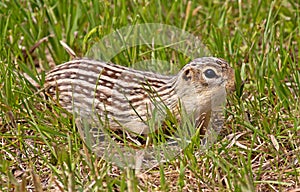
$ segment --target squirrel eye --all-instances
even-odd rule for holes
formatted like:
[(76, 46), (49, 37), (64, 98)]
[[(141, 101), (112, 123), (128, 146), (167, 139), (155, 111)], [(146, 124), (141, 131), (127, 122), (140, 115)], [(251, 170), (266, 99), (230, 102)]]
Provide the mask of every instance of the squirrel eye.
[(210, 69), (208, 69), (204, 71), (205, 76), (208, 78), (215, 78), (217, 76), (214, 70)]

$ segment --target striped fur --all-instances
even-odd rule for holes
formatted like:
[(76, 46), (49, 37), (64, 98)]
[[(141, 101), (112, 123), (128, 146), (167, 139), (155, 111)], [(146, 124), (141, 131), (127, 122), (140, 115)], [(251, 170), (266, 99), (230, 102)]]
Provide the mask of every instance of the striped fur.
[[(178, 102), (181, 101), (187, 112), (194, 115), (195, 120), (201, 115), (210, 112), (210, 102), (212, 94), (220, 88), (234, 84), (233, 79), (233, 71), (225, 61), (211, 57), (206, 57), (197, 59), (187, 64), (176, 76), (166, 76), (144, 71), (140, 71), (109, 63), (86, 59), (80, 59), (67, 62), (58, 66), (47, 73), (45, 87), (48, 93), (54, 100), (58, 100), (61, 105), (71, 113), (75, 113), (83, 117), (96, 119), (98, 115), (103, 119), (107, 119), (111, 129), (116, 130), (125, 128), (137, 134), (146, 134), (150, 131), (147, 123), (155, 114), (158, 121), (164, 120), (165, 106), (174, 112), (178, 111)], [(206, 78), (203, 73), (207, 68), (211, 68), (219, 75), (214, 79)]]

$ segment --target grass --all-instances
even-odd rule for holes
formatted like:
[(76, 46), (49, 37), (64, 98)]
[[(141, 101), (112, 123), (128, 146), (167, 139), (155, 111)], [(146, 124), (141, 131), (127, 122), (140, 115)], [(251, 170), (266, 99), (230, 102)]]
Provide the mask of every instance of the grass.
[[(17, 190), (31, 190), (40, 191), (44, 190), (109, 191), (137, 191), (141, 190), (178, 191), (194, 190), (205, 191), (284, 191), (299, 188), (300, 182), (299, 150), (300, 140), (300, 103), (299, 99), (300, 75), (299, 54), (300, 35), (300, 4), (290, 0), (282, 1), (214, 1), (204, 0), (199, 2), (185, 1), (98, 1), (73, 1), (69, 0), (57, 1), (1, 1), (0, 6), (0, 110), (1, 127), (0, 138), (0, 191)], [(162, 23), (178, 27), (200, 38), (212, 55), (223, 58), (228, 61), (235, 70), (237, 89), (233, 95), (229, 96), (226, 109), (227, 119), (222, 132), (217, 142), (203, 154), (188, 149), (175, 160), (157, 167), (145, 173), (119, 169), (100, 158), (84, 147), (72, 117), (64, 115), (65, 111), (49, 102), (37, 94), (37, 89), (24, 77), (24, 73), (35, 79), (38, 84), (43, 85), (45, 72), (59, 64), (72, 59), (60, 43), (60, 39), (72, 48), (79, 57), (83, 56), (104, 36), (121, 27), (143, 23)], [(125, 50), (111, 60), (117, 64), (129, 66), (133, 63), (153, 58), (170, 62), (180, 69), (189, 59), (183, 54), (169, 48), (161, 47), (150, 48), (145, 45), (133, 47)]]

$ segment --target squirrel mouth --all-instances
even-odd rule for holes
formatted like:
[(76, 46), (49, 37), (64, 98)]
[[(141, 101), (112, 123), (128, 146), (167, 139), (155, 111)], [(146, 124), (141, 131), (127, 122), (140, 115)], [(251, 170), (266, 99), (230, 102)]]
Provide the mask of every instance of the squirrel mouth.
[(218, 85), (219, 86), (223, 85), (226, 81), (224, 78)]
[(220, 86), (224, 86), (225, 84), (225, 87), (226, 91), (230, 93), (235, 91), (236, 89), (235, 87), (235, 83), (231, 81), (228, 81), (228, 79), (224, 79), (217, 85)]

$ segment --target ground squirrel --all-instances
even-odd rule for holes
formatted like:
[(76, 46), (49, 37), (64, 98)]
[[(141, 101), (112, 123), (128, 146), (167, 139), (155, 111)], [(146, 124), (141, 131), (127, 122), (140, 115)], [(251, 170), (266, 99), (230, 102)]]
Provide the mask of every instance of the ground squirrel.
[[(205, 57), (195, 59), (183, 67), (176, 76), (167, 76), (149, 72), (136, 70), (122, 66), (104, 62), (87, 59), (76, 59), (57, 66), (46, 74), (45, 88), (48, 94), (55, 100), (59, 101), (61, 106), (71, 113), (75, 112), (81, 116), (88, 117), (92, 114), (96, 114), (108, 120), (109, 125), (112, 130), (124, 129), (137, 134), (146, 134), (150, 132), (147, 122), (152, 118), (153, 111), (160, 111), (163, 106), (175, 113), (178, 111), (178, 104), (180, 101), (188, 114), (192, 114), (193, 118), (197, 121), (202, 121), (195, 124), (207, 124), (210, 118), (211, 104), (211, 98), (218, 94), (221, 89), (234, 90), (234, 70), (224, 60), (212, 57)], [(163, 116), (162, 114), (156, 116), (160, 121)], [(225, 98), (226, 94), (220, 96)]]

